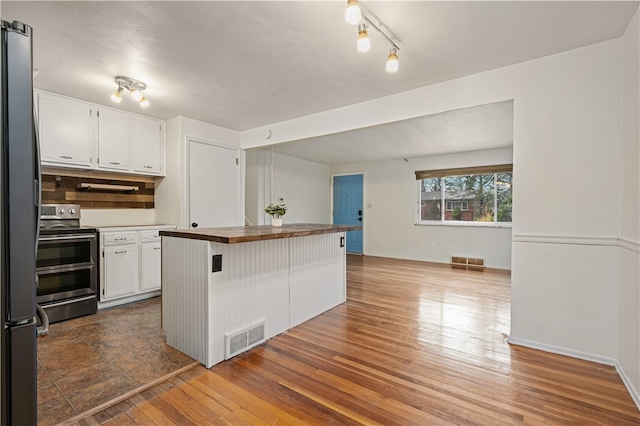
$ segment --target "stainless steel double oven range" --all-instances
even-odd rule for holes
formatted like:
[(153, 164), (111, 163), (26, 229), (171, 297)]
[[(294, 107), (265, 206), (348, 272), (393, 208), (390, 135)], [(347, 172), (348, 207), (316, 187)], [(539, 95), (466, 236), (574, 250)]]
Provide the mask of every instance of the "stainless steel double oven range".
[(80, 206), (71, 204), (43, 204), (41, 208), (41, 218), (36, 261), (36, 272), (38, 277), (37, 302), (46, 312), (50, 322), (55, 322), (95, 313), (97, 309), (97, 228), (80, 227)]

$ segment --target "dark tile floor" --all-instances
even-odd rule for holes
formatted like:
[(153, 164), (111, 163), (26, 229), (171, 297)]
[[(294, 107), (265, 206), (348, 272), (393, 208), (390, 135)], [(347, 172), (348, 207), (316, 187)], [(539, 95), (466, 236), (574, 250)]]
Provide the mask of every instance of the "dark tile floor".
[(38, 425), (51, 425), (63, 421), (190, 364), (194, 360), (165, 344), (165, 334), (160, 327), (160, 297), (103, 311), (96, 314), (50, 325), (50, 335), (38, 339)]

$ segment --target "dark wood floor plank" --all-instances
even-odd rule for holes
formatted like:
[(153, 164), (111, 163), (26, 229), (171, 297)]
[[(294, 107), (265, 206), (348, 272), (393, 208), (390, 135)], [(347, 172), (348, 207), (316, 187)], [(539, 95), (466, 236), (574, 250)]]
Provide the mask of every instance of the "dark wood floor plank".
[(640, 425), (640, 415), (614, 368), (585, 361), (507, 344), (510, 322), (510, 274), (500, 271), (477, 271), (455, 270), (445, 265), (361, 256), (347, 256), (347, 302), (247, 352), (208, 370), (198, 367), (135, 397), (94, 418), (117, 424), (119, 420), (143, 424), (211, 424), (352, 425), (361, 424), (408, 425), (498, 424), (503, 425)]

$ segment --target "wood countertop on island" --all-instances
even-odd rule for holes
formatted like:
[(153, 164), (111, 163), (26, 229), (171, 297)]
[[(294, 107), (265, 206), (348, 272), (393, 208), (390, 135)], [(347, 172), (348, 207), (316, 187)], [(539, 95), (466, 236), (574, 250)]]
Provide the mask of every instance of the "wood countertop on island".
[(216, 228), (187, 229), (177, 230), (161, 230), (159, 235), (163, 236), (192, 239), (231, 244), (250, 242), (283, 238), (289, 238), (313, 235), (343, 232), (357, 230), (361, 230), (362, 226), (346, 225), (316, 224), (285, 224), (281, 227), (274, 227), (269, 225), (255, 226), (222, 227)]

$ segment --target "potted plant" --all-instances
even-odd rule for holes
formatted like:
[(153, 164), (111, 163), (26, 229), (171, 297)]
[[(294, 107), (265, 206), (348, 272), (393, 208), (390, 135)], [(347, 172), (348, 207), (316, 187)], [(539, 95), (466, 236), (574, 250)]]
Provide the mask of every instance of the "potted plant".
[(266, 207), (264, 211), (270, 215), (271, 217), (272, 226), (282, 226), (282, 218), (286, 213), (287, 208), (285, 204), (277, 204), (271, 203)]

